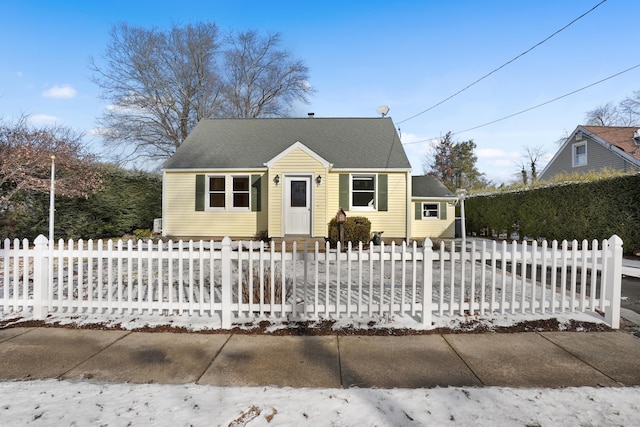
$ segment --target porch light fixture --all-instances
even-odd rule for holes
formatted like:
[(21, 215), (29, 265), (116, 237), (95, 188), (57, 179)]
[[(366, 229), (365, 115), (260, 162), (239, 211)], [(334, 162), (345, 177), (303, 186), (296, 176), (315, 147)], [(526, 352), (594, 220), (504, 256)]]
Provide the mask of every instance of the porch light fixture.
[(279, 175), (276, 175), (273, 179), (274, 184), (275, 184), (277, 187), (280, 181), (280, 179)]
[(318, 175), (315, 180), (317, 185), (321, 185), (322, 179), (321, 175)]

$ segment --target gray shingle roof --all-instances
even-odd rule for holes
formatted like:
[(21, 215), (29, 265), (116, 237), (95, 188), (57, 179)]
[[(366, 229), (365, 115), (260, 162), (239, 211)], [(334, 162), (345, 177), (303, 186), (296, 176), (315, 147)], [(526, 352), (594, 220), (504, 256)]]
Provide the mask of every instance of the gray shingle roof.
[(425, 175), (423, 176), (412, 176), (412, 197), (417, 198), (429, 197), (433, 198), (444, 197), (456, 197), (436, 176)]
[(298, 141), (338, 168), (371, 168), (410, 169), (411, 167), (391, 119), (387, 118), (272, 118), (270, 119), (205, 119), (200, 122), (174, 154), (164, 165), (165, 169), (263, 168), (264, 164)]

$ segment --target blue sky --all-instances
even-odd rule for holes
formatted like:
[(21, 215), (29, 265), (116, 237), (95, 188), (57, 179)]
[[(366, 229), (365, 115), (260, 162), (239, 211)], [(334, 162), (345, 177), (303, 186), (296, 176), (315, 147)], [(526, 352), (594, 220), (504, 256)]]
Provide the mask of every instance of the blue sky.
[[(412, 119), (404, 120), (433, 106), (538, 43), (599, 3), (601, 0), (481, 1), (332, 1), (314, 2), (214, 1), (181, 3), (173, 1), (55, 1), (5, 0), (0, 7), (0, 117), (11, 120), (27, 112), (37, 124), (56, 122), (86, 133), (93, 150), (101, 153), (100, 139), (91, 135), (106, 103), (98, 98), (99, 88), (90, 81), (89, 57), (99, 59), (107, 44), (110, 26), (122, 20), (133, 25), (166, 27), (172, 24), (206, 20), (215, 22), (222, 31), (251, 29), (282, 34), (283, 46), (310, 67), (310, 84), (317, 90), (309, 105), (296, 105), (291, 115), (302, 117), (313, 111), (317, 117), (375, 117), (378, 105), (388, 105), (393, 120), (398, 126), (415, 174), (422, 173), (423, 156), (429, 152), (431, 141), (449, 131), (460, 132), (504, 117), (589, 85), (640, 63), (638, 55), (640, 0), (609, 0), (537, 48), (448, 101)], [(640, 88), (640, 67), (622, 75), (545, 106), (497, 123), (454, 135), (454, 140), (473, 140), (477, 143), (478, 168), (496, 183), (513, 181), (524, 148), (541, 145), (550, 156), (559, 148), (555, 142), (583, 123), (585, 112), (607, 102), (617, 103)]]

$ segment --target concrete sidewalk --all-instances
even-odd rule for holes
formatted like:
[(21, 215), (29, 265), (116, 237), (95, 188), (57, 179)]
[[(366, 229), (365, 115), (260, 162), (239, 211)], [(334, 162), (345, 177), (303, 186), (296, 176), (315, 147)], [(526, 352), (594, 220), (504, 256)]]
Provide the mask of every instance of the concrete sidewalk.
[(584, 386), (640, 386), (640, 339), (623, 332), (603, 332), (587, 333), (565, 332), (427, 335), (394, 337), (344, 336), (284, 336), (174, 333), (152, 333), (52, 328), (12, 328), (0, 330), (0, 380), (25, 380), (51, 378), (68, 379), (89, 379), (97, 381), (170, 384), (193, 383), (220, 386), (262, 386), (344, 388), (349, 387), (410, 388), (458, 386), (555, 387)]

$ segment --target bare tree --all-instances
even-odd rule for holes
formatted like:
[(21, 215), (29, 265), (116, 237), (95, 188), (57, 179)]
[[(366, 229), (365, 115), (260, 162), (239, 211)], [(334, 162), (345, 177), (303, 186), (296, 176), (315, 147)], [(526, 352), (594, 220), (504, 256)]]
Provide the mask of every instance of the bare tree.
[(81, 142), (82, 135), (62, 126), (39, 128), (28, 126), (28, 116), (23, 116), (14, 123), (0, 123), (0, 214), (15, 209), (17, 199), (30, 193), (48, 192), (51, 184), (51, 156), (55, 156), (56, 170), (56, 191), (58, 195), (73, 197), (82, 196), (86, 197), (101, 185), (101, 177), (95, 165), (95, 158), (86, 152)]
[(585, 117), (587, 125), (600, 126), (624, 126), (629, 127), (636, 126), (640, 126), (640, 91), (634, 91), (632, 95), (627, 97), (616, 106), (610, 102), (599, 106), (592, 110), (587, 112)]
[(223, 52), (217, 26), (213, 23), (202, 22), (183, 26), (173, 26), (167, 30), (155, 28), (147, 29), (120, 23), (111, 29), (109, 44), (101, 61), (91, 60), (90, 67), (94, 73), (93, 80), (102, 90), (102, 95), (110, 104), (99, 121), (107, 147), (116, 148), (129, 160), (147, 159), (158, 160), (171, 156), (201, 119), (213, 117), (256, 117), (282, 115), (285, 111), (284, 106), (295, 100), (307, 101), (306, 96), (313, 91), (308, 84), (308, 69), (302, 62), (291, 59), (288, 52), (277, 49), (279, 38), (278, 34), (262, 38), (255, 32), (240, 33), (227, 39), (228, 48)]
[(308, 102), (308, 96), (314, 92), (308, 82), (308, 68), (302, 61), (293, 59), (288, 51), (277, 49), (281, 39), (278, 33), (262, 37), (255, 31), (251, 30), (230, 35), (227, 40), (229, 46), (224, 55), (225, 60), (224, 113), (226, 117), (251, 118), (269, 116), (282, 116), (287, 114), (288, 109), (294, 101)]
[(611, 126), (615, 125), (619, 122), (620, 116), (617, 107), (610, 102), (599, 106), (594, 109), (587, 112), (585, 117), (587, 125), (596, 126)]
[(90, 67), (94, 72), (94, 81), (103, 91), (103, 97), (111, 103), (99, 122), (103, 129), (103, 136), (106, 144), (130, 150), (129, 155), (133, 158), (145, 157), (155, 159), (170, 156), (184, 140), (190, 131), (200, 119), (213, 115), (217, 109), (219, 86), (215, 65), (215, 56), (218, 50), (218, 30), (215, 24), (202, 23), (180, 27), (174, 26), (168, 31), (141, 28), (122, 23), (112, 27), (102, 67), (92, 58)]
[(621, 121), (623, 126), (640, 126), (640, 91), (634, 91), (632, 95), (633, 96), (629, 96), (622, 101), (621, 101), (619, 105)]
[(519, 171), (518, 174), (521, 178), (523, 185), (536, 182), (538, 177), (538, 169), (540, 161), (545, 157), (546, 153), (541, 145), (533, 147), (526, 147), (524, 152), (522, 155), (522, 159), (518, 164)]

